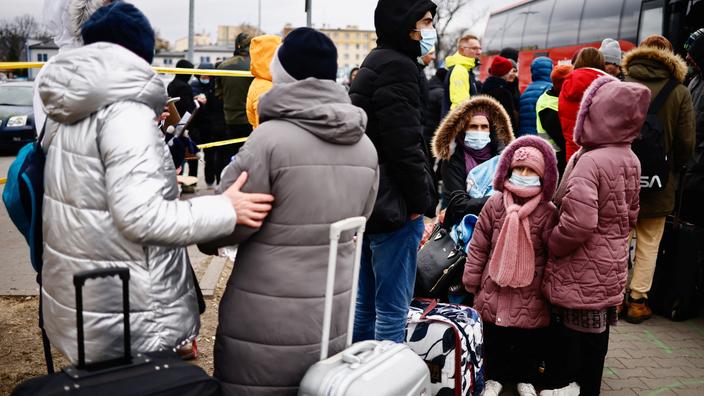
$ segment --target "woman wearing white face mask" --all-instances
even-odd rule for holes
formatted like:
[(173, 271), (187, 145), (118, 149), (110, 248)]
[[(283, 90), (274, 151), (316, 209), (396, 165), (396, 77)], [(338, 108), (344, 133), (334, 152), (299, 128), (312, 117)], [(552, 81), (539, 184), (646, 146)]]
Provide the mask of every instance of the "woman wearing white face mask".
[(464, 193), (465, 197), (460, 197), (461, 204), (455, 205), (445, 214), (445, 223), (450, 225), (455, 224), (465, 215), (469, 213), (478, 214), (488, 198), (472, 199), (467, 196), (467, 175), (473, 168), (498, 155), (514, 138), (513, 132), (509, 116), (500, 104), (493, 98), (481, 95), (472, 98), (456, 108), (447, 116), (438, 129), (433, 139), (432, 146), (435, 157), (441, 160), (441, 171), (443, 183), (442, 192), (447, 203), (454, 192)]

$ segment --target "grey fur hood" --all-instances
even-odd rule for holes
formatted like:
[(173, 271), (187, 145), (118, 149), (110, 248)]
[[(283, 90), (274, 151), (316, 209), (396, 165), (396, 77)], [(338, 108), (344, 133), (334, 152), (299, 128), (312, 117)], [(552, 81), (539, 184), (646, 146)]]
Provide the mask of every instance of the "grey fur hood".
[(358, 143), (366, 131), (367, 119), (366, 113), (360, 108), (353, 105), (345, 89), (333, 81), (309, 78), (304, 80), (288, 83), (274, 84), (271, 90), (260, 98), (259, 107), (260, 119), (262, 123), (270, 120), (281, 119), (292, 123), (302, 128), (323, 140), (331, 143), (347, 145)]
[(49, 118), (63, 124), (72, 124), (85, 118), (97, 111), (119, 101), (133, 101), (145, 104), (154, 110), (155, 114), (161, 113), (167, 98), (165, 85), (147, 62), (130, 51), (119, 45), (101, 42), (82, 47), (62, 53), (45, 65), (38, 86), (39, 93)]
[(74, 36), (76, 41), (82, 42), (81, 34), (81, 30), (84, 24), (93, 14), (96, 10), (100, 8), (105, 4), (105, 0), (69, 0), (68, 11), (69, 16), (67, 29)]

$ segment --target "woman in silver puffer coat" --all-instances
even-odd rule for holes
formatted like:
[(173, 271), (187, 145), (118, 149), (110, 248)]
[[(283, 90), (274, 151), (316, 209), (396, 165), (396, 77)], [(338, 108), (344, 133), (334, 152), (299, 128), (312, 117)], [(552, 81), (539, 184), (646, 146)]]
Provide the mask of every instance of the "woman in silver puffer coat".
[[(97, 11), (84, 27), (83, 35), (86, 43), (112, 40), (99, 34), (88, 41), (85, 30), (95, 33), (116, 32), (118, 45), (100, 42), (66, 52), (54, 58), (46, 65), (38, 88), (48, 118), (43, 146), (46, 153), (43, 223), (44, 248), (42, 278), (45, 327), (51, 342), (74, 363), (77, 359), (75, 298), (72, 280), (74, 273), (98, 268), (125, 267), (130, 269), (130, 320), (133, 351), (151, 351), (172, 348), (195, 337), (199, 329), (198, 307), (186, 246), (233, 233), (236, 223), (258, 226), (268, 210), (271, 197), (242, 194), (238, 190), (244, 180), (222, 195), (200, 197), (185, 201), (179, 200), (174, 166), (162, 136), (154, 120), (166, 103), (166, 88), (149, 64), (153, 51), (153, 32), (146, 18), (132, 5), (118, 1)], [(99, 279), (87, 283), (84, 289), (84, 323), (87, 361), (92, 363), (122, 354), (122, 323), (121, 288), (117, 279)], [(144, 41), (136, 43), (128, 42), (135, 32), (143, 32)], [(132, 35), (120, 34), (122, 28), (131, 30)]]

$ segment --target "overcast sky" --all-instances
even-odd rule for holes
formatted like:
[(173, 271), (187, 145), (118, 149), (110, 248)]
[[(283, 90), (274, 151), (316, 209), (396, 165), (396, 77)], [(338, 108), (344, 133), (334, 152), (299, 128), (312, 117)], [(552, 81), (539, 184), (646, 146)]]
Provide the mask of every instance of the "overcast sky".
[[(218, 25), (237, 25), (244, 22), (257, 26), (258, 16), (258, 0), (196, 0), (195, 23), (196, 32), (210, 33), (215, 41)], [(324, 24), (334, 28), (356, 25), (363, 29), (373, 29), (373, 13), (377, 0), (313, 0), (313, 22), (316, 27), (320, 27)], [(186, 36), (188, 31), (188, 10), (189, 0), (129, 0), (144, 12), (161, 35), (173, 44), (174, 40)], [(305, 26), (306, 18), (304, 10), (305, 0), (261, 0), (262, 6), (261, 20), (262, 28), (266, 33), (279, 34), (286, 23), (290, 23), (295, 26)], [(0, 0), (2, 12), (1, 18), (12, 18), (18, 15), (27, 14), (33, 15), (41, 21), (42, 5), (45, 0)], [(492, 3), (497, 7), (516, 0), (493, 0)], [(483, 27), (475, 33), (483, 34)]]

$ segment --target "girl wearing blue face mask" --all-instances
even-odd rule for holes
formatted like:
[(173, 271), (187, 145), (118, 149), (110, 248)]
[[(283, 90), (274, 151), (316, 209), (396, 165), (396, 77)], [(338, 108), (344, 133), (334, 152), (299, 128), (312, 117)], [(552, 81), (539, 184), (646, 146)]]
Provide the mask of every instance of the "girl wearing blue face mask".
[(443, 183), (442, 190), (445, 202), (449, 202), (453, 194), (465, 194), (453, 200), (453, 205), (446, 211), (444, 223), (449, 227), (458, 223), (465, 214), (479, 214), (488, 197), (475, 199), (470, 199), (467, 193), (467, 175), (472, 169), (498, 155), (514, 138), (510, 120), (507, 113), (497, 101), (487, 96), (475, 96), (454, 109), (445, 119), (434, 135), (432, 146), (435, 157), (441, 161), (440, 168)]
[(547, 328), (550, 323), (550, 308), (541, 291), (543, 273), (548, 257), (547, 250), (548, 234), (557, 221), (556, 208), (551, 201), (555, 191), (558, 177), (556, 157), (551, 147), (539, 137), (527, 136), (515, 141), (502, 153), (493, 183), (496, 193), (489, 198), (479, 217), (469, 248), (463, 279), (464, 289), (475, 295), (474, 307), (481, 314), (484, 324), (485, 376), (487, 380), (483, 396), (499, 396), (504, 383), (516, 383), (518, 395), (537, 395), (534, 385), (542, 382), (540, 369), (545, 359)]

